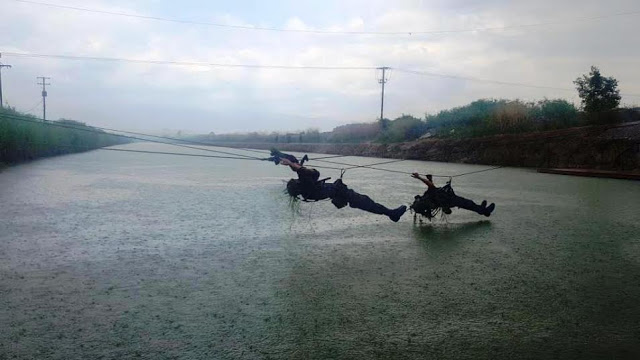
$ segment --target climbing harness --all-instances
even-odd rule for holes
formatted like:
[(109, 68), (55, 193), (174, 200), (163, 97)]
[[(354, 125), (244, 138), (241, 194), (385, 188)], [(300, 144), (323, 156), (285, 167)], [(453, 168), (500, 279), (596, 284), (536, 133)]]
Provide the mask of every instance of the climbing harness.
[(409, 209), (416, 214), (421, 215), (429, 220), (431, 220), (441, 212), (448, 215), (451, 214), (451, 198), (456, 195), (451, 185), (452, 178), (450, 178), (446, 185), (440, 188), (430, 189), (426, 191), (423, 195), (416, 195), (413, 202), (410, 206)]

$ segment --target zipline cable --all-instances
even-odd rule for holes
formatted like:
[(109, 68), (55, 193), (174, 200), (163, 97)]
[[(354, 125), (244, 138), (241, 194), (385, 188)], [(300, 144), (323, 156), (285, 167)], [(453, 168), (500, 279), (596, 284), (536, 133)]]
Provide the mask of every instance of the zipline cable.
[[(339, 165), (350, 166), (345, 170), (356, 168), (367, 168), (375, 170), (383, 171), (387, 172), (407, 174), (411, 174), (413, 173), (403, 171), (395, 170), (380, 168), (375, 168), (372, 166), (396, 162), (405, 161), (405, 159), (399, 160), (387, 161), (387, 162), (371, 164), (367, 165), (357, 165), (349, 163), (315, 159), (315, 161), (333, 164)], [(433, 175), (433, 176), (444, 177), (450, 177), (448, 176)], [(313, 160), (308, 160), (311, 161)]]
[[(103, 135), (108, 135), (137, 140), (175, 146), (204, 151), (220, 153), (234, 156), (223, 158), (250, 160), (266, 160), (266, 159), (251, 156), (195, 147), (186, 145), (165, 142), (126, 135), (110, 133), (105, 131), (111, 131), (137, 134), (145, 136), (169, 139), (181, 141), (180, 139), (175, 139), (138, 133), (98, 127), (88, 126), (86, 128), (68, 125), (50, 121), (43, 121), (24, 116), (13, 115), (4, 113), (0, 113), (0, 118), (3, 117), (15, 120), (51, 126), (83, 131)], [(404, 171), (379, 168), (372, 166), (404, 161), (406, 159), (399, 159), (366, 165), (358, 165), (340, 162), (325, 160), (315, 159), (315, 161), (341, 165), (350, 166), (347, 169), (327, 166), (313, 166), (317, 168), (345, 171), (349, 169), (362, 168), (386, 172), (410, 175), (414, 173)], [(504, 167), (502, 166), (455, 175), (442, 175), (430, 174), (435, 177), (451, 178), (498, 169)], [(164, 152), (154, 152), (138, 150), (127, 150), (127, 152), (162, 153), (170, 155), (178, 155), (193, 156), (197, 154), (184, 154)], [(124, 151), (123, 149), (119, 149), (111, 151)], [(93, 148), (97, 150), (105, 148)]]
[(97, 150), (107, 151), (128, 152), (134, 153), (155, 154), (170, 155), (185, 156), (194, 157), (215, 158), (222, 159), (245, 160), (251, 160), (256, 161), (261, 159), (256, 159), (240, 157), (222, 156), (199, 154), (178, 153), (174, 152), (152, 151), (142, 150), (126, 149), (107, 147), (94, 147), (75, 145), (53, 144), (49, 143), (37, 142), (27, 142), (22, 144), (41, 146), (47, 146), (57, 148), (67, 148), (79, 150), (84, 150), (88, 151)]
[(475, 171), (459, 174), (453, 176), (449, 176), (453, 178), (454, 178), (472, 174), (480, 173), (490, 171), (500, 169), (505, 167), (503, 166), (497, 166), (491, 168)]
[[(127, 131), (115, 129), (86, 125), (87, 128), (83, 127), (77, 127), (67, 124), (62, 124), (46, 120), (45, 124), (57, 126), (62, 125), (66, 128), (73, 128), (79, 130), (86, 131), (90, 128), (106, 131), (122, 133), (154, 138), (182, 142), (197, 145), (232, 149), (264, 154), (270, 154), (269, 150), (242, 148), (226, 145), (222, 145), (219, 143), (212, 143), (187, 139), (176, 138), (165, 136), (153, 135), (137, 132)], [(192, 147), (181, 144), (154, 141), (147, 139), (110, 133), (106, 134), (144, 141), (154, 142), (164, 144), (212, 152), (221, 153), (228, 155), (239, 156), (250, 158), (257, 159), (248, 155), (231, 153), (213, 150), (213, 149)], [(28, 116), (5, 114), (0, 114), (0, 116), (4, 116), (16, 119), (18, 117), (24, 118), (26, 121), (36, 123), (44, 123), (41, 121)], [(309, 161), (315, 160), (319, 161), (325, 159), (344, 157), (351, 155), (330, 155), (317, 158), (310, 158)], [(352, 164), (336, 163), (342, 165), (346, 165), (354, 167), (361, 167), (358, 165)], [(100, 134), (105, 134), (104, 132), (94, 132)]]
[[(404, 159), (394, 159), (396, 160), (392, 160), (381, 162), (371, 164), (361, 165), (354, 165), (350, 167), (344, 168), (345, 171), (348, 170), (359, 168), (365, 168), (373, 166), (386, 164), (402, 162), (406, 160)], [(318, 161), (320, 160), (315, 160)]]
[(212, 155), (196, 154), (189, 154), (169, 152), (150, 151), (138, 150), (125, 149), (109, 148), (98, 148), (97, 150), (117, 151), (126, 152), (131, 152), (153, 154), (175, 155), (196, 157), (217, 158), (224, 159), (245, 160), (260, 161), (263, 159), (241, 157), (221, 156)]
[[(231, 147), (233, 146), (226, 146), (214, 143), (210, 143), (185, 139), (174, 138), (165, 136), (152, 135), (143, 133), (93, 126), (80, 127), (49, 121), (41, 121), (28, 116), (14, 115), (4, 113), (0, 115), (17, 120), (34, 123), (43, 124), (60, 127), (92, 132), (98, 134), (118, 136), (135, 140), (146, 141), (163, 144), (217, 153), (221, 153), (227, 155), (239, 156), (257, 160), (263, 160), (265, 159), (242, 154), (232, 153), (206, 148), (202, 148), (167, 142), (156, 141), (135, 136), (129, 136), (118, 134), (112, 134), (115, 132), (174, 141), (183, 142), (198, 145), (233, 149), (265, 154), (270, 152), (265, 150)], [(104, 131), (90, 131), (91, 128)], [(333, 157), (340, 157), (344, 155), (330, 156)]]
[(329, 155), (331, 156), (326, 156), (315, 158), (309, 159), (309, 161), (316, 160), (314, 161), (319, 161), (319, 160), (335, 158), (346, 157), (353, 156), (351, 155)]
[[(181, 144), (166, 142), (135, 136), (116, 134), (112, 132), (118, 132), (148, 137), (178, 141), (182, 141), (181, 139), (152, 135), (135, 132), (91, 126), (81, 127), (45, 120), (47, 121), (38, 120), (25, 116), (15, 115), (0, 113), (0, 117), (4, 117), (20, 121), (46, 125), (51, 126), (71, 129), (88, 132), (105, 135), (109, 135), (138, 140), (169, 145), (197, 150), (223, 154), (228, 155), (248, 158), (253, 159), (262, 160), (264, 159), (252, 156), (211, 149), (207, 148), (203, 148)], [(206, 144), (206, 146), (216, 146), (214, 145)]]
[[(129, 134), (153, 138), (175, 141), (204, 146), (225, 148), (245, 151), (263, 154), (269, 154), (269, 150), (262, 150), (245, 148), (241, 148), (230, 146), (221, 145), (217, 143), (210, 143), (199, 141), (169, 137), (165, 136), (153, 135), (143, 133), (93, 126), (88, 125), (86, 127), (77, 127), (67, 124), (61, 124), (56, 122), (48, 121), (44, 122), (40, 120), (33, 119), (32, 117), (26, 116), (7, 114), (0, 114), (0, 116), (3, 116), (18, 120), (19, 117), (28, 122), (37, 123), (43, 123), (50, 125), (86, 131), (90, 128), (101, 130), (105, 132), (93, 132), (100, 134), (106, 134), (115, 136), (119, 136), (132, 139), (152, 142), (193, 149), (236, 156), (247, 157), (245, 158), (264, 160), (263, 158), (259, 158), (243, 154), (232, 153), (206, 148), (201, 148), (180, 144), (156, 141), (151, 140), (134, 136), (128, 136), (110, 133), (104, 133), (107, 131)], [(341, 157), (345, 155), (335, 155), (327, 157)]]
[[(137, 132), (127, 131), (115, 129), (86, 125), (88, 127), (104, 131), (108, 131), (135, 135), (153, 138), (168, 140), (197, 145), (212, 147), (216, 147), (232, 149), (264, 154), (269, 154), (269, 150), (261, 150), (221, 145), (218, 143), (212, 143), (187, 139), (176, 138), (165, 136), (153, 135)], [(256, 159), (258, 158), (243, 154), (230, 153), (206, 148), (189, 147), (185, 145), (166, 142), (157, 142), (164, 144), (171, 145), (193, 149), (218, 153), (222, 153), (228, 155), (239, 156)], [(27, 116), (7, 114), (0, 114), (0, 116), (5, 116), (14, 118), (17, 117), (22, 117), (31, 121), (29, 122), (43, 123), (39, 120), (34, 120), (34, 118)], [(137, 137), (131, 137), (123, 136), (129, 138), (138, 140), (154, 142), (156, 141), (145, 139), (141, 139)], [(47, 121), (47, 124), (53, 124), (58, 125), (61, 123)], [(86, 131), (88, 129), (81, 127), (77, 127), (78, 130)], [(117, 136), (122, 136), (121, 135), (109, 133), (112, 135)], [(60, 124), (64, 126), (69, 124)], [(260, 160), (264, 160), (261, 157)]]
[[(91, 147), (75, 145), (67, 145), (46, 143), (26, 142), (25, 144), (40, 146), (47, 146), (57, 148), (69, 148), (79, 150), (91, 151), (96, 150), (126, 152), (136, 153), (153, 154), (170, 155), (181, 156), (196, 157), (213, 158), (222, 159), (245, 160), (261, 161), (264, 159), (253, 158), (237, 157), (196, 154), (178, 153), (172, 152), (152, 151), (140, 150), (126, 149), (107, 147)], [(317, 168), (336, 170), (342, 170), (341, 168), (324, 166), (313, 166)], [(117, 144), (112, 146), (118, 146)]]
[[(339, 162), (324, 160), (316, 160), (316, 161), (329, 163), (333, 164), (353, 166), (344, 170), (356, 168), (366, 168), (380, 171), (410, 175), (414, 174), (411, 172), (373, 167), (373, 166), (396, 162), (406, 161), (406, 159), (397, 160), (378, 163), (366, 165), (356, 165), (347, 163)], [(503, 166), (492, 167), (492, 168), (475, 171), (454, 175), (448, 175), (428, 174), (434, 177), (447, 178), (453, 178), (478, 173), (499, 169), (505, 167)], [(420, 174), (423, 175), (428, 175), (426, 174)]]

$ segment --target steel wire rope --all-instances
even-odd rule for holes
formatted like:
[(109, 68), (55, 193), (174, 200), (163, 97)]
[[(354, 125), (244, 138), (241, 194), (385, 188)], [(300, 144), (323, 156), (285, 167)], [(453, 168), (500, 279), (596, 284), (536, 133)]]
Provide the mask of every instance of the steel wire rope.
[[(76, 145), (60, 144), (55, 144), (39, 142), (26, 142), (25, 144), (41, 146), (51, 146), (55, 148), (71, 148), (73, 149), (90, 151), (97, 150), (107, 151), (126, 152), (136, 153), (153, 154), (170, 155), (194, 157), (214, 158), (238, 160), (261, 160), (263, 159), (251, 158), (235, 157), (197, 154), (193, 154), (169, 152), (152, 151), (128, 149), (124, 149), (108, 147), (92, 147)], [(317, 168), (336, 170), (342, 170), (341, 168), (324, 166), (313, 166)], [(112, 146), (118, 146), (117, 144)]]
[(328, 155), (330, 156), (326, 156), (315, 158), (309, 159), (309, 161), (317, 161), (325, 159), (337, 158), (344, 157), (349, 157), (353, 155)]
[[(57, 144), (42, 142), (25, 142), (24, 144), (28, 145), (45, 146), (49, 146), (55, 148), (69, 148), (73, 149), (90, 151), (95, 150), (125, 152), (138, 153), (153, 154), (172, 155), (193, 157), (216, 158), (224, 159), (245, 160), (251, 160), (255, 161), (259, 159), (239, 157), (224, 156), (216, 155), (194, 154), (170, 152), (127, 149), (107, 147), (96, 147), (76, 145), (64, 144)], [(117, 145), (111, 145), (114, 146), (119, 146)]]
[(353, 169), (370, 167), (373, 166), (386, 164), (402, 162), (406, 160), (404, 159), (397, 159), (393, 160), (389, 160), (387, 161), (370, 164), (360, 165), (354, 165), (343, 169), (345, 170), (345, 171)]
[[(324, 156), (315, 158), (309, 158), (308, 161), (313, 161), (318, 160), (336, 158), (353, 156), (351, 155), (326, 155), (328, 156)], [(268, 150), (253, 149), (247, 148), (240, 148), (232, 147), (230, 146), (229, 148), (237, 149), (254, 152), (259, 153), (270, 153), (270, 151)], [(295, 151), (293, 152), (302, 153), (306, 153), (303, 151)], [(274, 142), (273, 146), (274, 148), (279, 144), (275, 143)], [(216, 143), (212, 143), (211, 146), (220, 146), (218, 145), (213, 145)], [(221, 146), (219, 147), (223, 147), (225, 146)]]
[[(6, 114), (0, 114), (0, 117), (5, 117), (21, 121), (71, 129), (72, 129), (106, 135), (110, 135), (137, 140), (163, 144), (197, 150), (223, 154), (260, 160), (264, 160), (264, 159), (242, 154), (231, 153), (229, 152), (180, 144), (166, 142), (135, 136), (125, 135), (113, 133), (114, 132), (118, 132), (154, 138), (158, 138), (177, 141), (190, 142), (174, 138), (152, 135), (142, 133), (92, 126), (83, 127), (73, 126), (52, 121), (45, 120), (45, 121), (34, 119), (26, 116)], [(202, 145), (211, 146), (210, 144), (198, 143)], [(103, 130), (101, 131), (95, 131), (90, 129)]]
[[(231, 159), (256, 160), (267, 160), (265, 159), (250, 156), (194, 147), (178, 144), (164, 142), (125, 135), (110, 133), (98, 130), (121, 131), (119, 130), (90, 126), (92, 127), (83, 128), (75, 126), (71, 126), (50, 121), (35, 120), (25, 116), (18, 116), (2, 113), (0, 117), (3, 117), (21, 121), (77, 130), (98, 134), (116, 136), (126, 138), (163, 144), (189, 148), (192, 149), (209, 151), (235, 156)], [(411, 175), (411, 172), (373, 167), (374, 166), (389, 163), (405, 161), (405, 159), (398, 159), (367, 165), (360, 165), (324, 160), (314, 160), (316, 161), (349, 166), (347, 169), (327, 166), (313, 166), (319, 168), (337, 170), (343, 171), (344, 170), (359, 168), (365, 168), (380, 171), (405, 174)], [(443, 175), (429, 174), (435, 177), (450, 178), (498, 169), (504, 166), (497, 167), (455, 175)], [(131, 152), (161, 153), (163, 152), (134, 151), (128, 150)], [(172, 153), (166, 152), (166, 154), (175, 155), (180, 153)], [(188, 156), (198, 154), (180, 154)], [(97, 150), (102, 148), (93, 148)], [(120, 150), (112, 150), (115, 151), (122, 151)]]
[[(6, 114), (0, 114), (2, 116), (16, 120), (52, 126), (72, 129), (90, 132), (98, 134), (116, 136), (138, 140), (170, 145), (192, 149), (207, 151), (229, 155), (238, 156), (249, 159), (258, 160), (265, 160), (267, 159), (254, 157), (248, 155), (231, 153), (227, 152), (203, 148), (189, 146), (187, 145), (164, 142), (132, 136), (111, 133), (103, 131), (119, 132), (147, 137), (158, 138), (170, 140), (187, 142), (207, 146), (220, 147), (264, 153), (260, 150), (238, 148), (188, 140), (147, 134), (136, 132), (126, 131), (108, 128), (93, 126), (82, 127), (72, 126), (51, 121), (45, 121), (39, 120), (26, 116)], [(341, 170), (342, 168), (323, 166), (325, 167), (317, 166), (315, 167), (328, 169)], [(361, 167), (357, 165), (347, 164), (354, 167)], [(333, 157), (340, 157), (344, 155), (330, 156)], [(103, 130), (101, 131), (96, 131), (91, 129)]]
[[(183, 142), (197, 145), (226, 148), (264, 154), (271, 153), (267, 150), (254, 149), (246, 148), (242, 148), (222, 145), (218, 143), (211, 143), (186, 139), (176, 138), (165, 136), (153, 135), (137, 132), (127, 131), (115, 129), (92, 126), (87, 126), (101, 130), (124, 133), (142, 136), (162, 139)], [(253, 158), (252, 156), (241, 154), (234, 154), (225, 152), (221, 152), (225, 154)], [(213, 149), (189, 147), (188, 148), (214, 152), (220, 152), (211, 150)], [(322, 157), (323, 158), (342, 157), (348, 155), (332, 155), (334, 156)], [(11, 114), (2, 114), (2, 116), (11, 116)], [(173, 143), (164, 143), (170, 145), (177, 145)], [(24, 117), (31, 119), (30, 117), (26, 116)], [(80, 130), (84, 130), (83, 128), (79, 128)], [(38, 106), (42, 101), (40, 100)], [(20, 116), (19, 114), (14, 116)], [(181, 146), (183, 144), (177, 144)], [(38, 120), (37, 122), (42, 122)], [(260, 160), (265, 160), (261, 158)], [(134, 138), (139, 140), (138, 138)]]
[[(374, 170), (411, 175), (414, 173), (398, 170), (387, 169), (381, 168), (376, 168), (372, 166), (396, 162), (406, 161), (408, 159), (400, 159), (398, 160), (390, 161), (365, 165), (357, 165), (346, 163), (324, 160), (315, 160), (317, 161), (335, 164), (341, 165), (352, 166), (352, 167), (344, 169), (345, 170), (356, 168), (366, 168)], [(454, 175), (450, 175), (428, 174), (434, 177), (447, 178), (451, 178), (460, 177), (466, 175), (500, 169), (505, 166), (492, 167), (492, 168), (475, 171), (459, 174)], [(423, 175), (428, 175), (426, 174), (420, 174)]]

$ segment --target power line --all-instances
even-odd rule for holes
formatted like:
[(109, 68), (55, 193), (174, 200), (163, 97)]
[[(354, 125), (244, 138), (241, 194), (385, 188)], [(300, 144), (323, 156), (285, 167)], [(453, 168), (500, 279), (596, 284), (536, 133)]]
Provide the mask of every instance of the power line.
[(423, 76), (437, 77), (448, 78), (459, 80), (464, 80), (478, 82), (491, 83), (499, 85), (515, 86), (532, 87), (530, 88), (546, 89), (568, 91), (575, 91), (575, 89), (563, 88), (521, 83), (500, 81), (496, 80), (478, 78), (474, 77), (446, 74), (425, 71), (421, 71), (411, 70), (399, 68), (394, 69), (399, 72)]
[(37, 103), (36, 103), (31, 107), (27, 110), (23, 112), (28, 113), (40, 106), (42, 102), (42, 100), (38, 100)]
[[(465, 76), (424, 71), (411, 70), (399, 68), (393, 68), (398, 72), (422, 76), (435, 77), (448, 78), (452, 79), (470, 81), (497, 84), (495, 85), (515, 86), (542, 89), (566, 91), (570, 91), (572, 92), (577, 91), (573, 88), (565, 88), (531, 84), (514, 82), (510, 82)], [(620, 95), (631, 97), (640, 97), (640, 94), (621, 94)]]
[[(18, 57), (37, 58), (51, 58), (69, 60), (86, 61), (124, 62), (131, 63), (148, 64), (182, 66), (197, 66), (220, 67), (243, 68), (270, 69), (305, 70), (378, 70), (383, 68), (377, 67), (368, 67), (364, 66), (360, 67), (322, 66), (300, 66), (278, 65), (229, 64), (200, 62), (169, 61), (159, 60), (147, 60), (107, 57), (95, 57), (74, 55), (41, 54), (35, 53), (2, 52), (6, 55)], [(565, 91), (575, 91), (575, 89), (538, 85), (532, 84), (502, 81), (465, 76), (407, 69), (391, 67), (386, 67), (387, 70), (392, 69), (402, 73), (424, 76), (438, 77), (469, 81), (488, 83), (507, 86), (516, 86), (540, 89), (545, 89)], [(626, 94), (622, 93), (619, 95), (630, 97), (640, 97), (640, 94)]]
[(30, 53), (8, 52), (3, 52), (3, 54), (17, 57), (40, 58), (51, 58), (71, 60), (86, 60), (110, 62), (123, 62), (143, 64), (171, 65), (182, 66), (226, 67), (231, 68), (245, 68), (268, 69), (308, 70), (375, 70), (377, 67), (369, 66), (362, 66), (358, 67), (354, 66), (306, 66), (284, 65), (268, 65), (246, 64), (230, 64), (202, 62), (176, 61), (154, 60), (148, 60), (108, 57), (100, 57), (69, 55), (47, 54)]
[(210, 26), (222, 28), (241, 30), (266, 31), (286, 33), (324, 34), (333, 35), (428, 35), (447, 34), (479, 32), (504, 30), (530, 28), (554, 25), (564, 25), (568, 23), (590, 21), (594, 21), (623, 16), (630, 16), (640, 14), (640, 10), (629, 11), (588, 17), (583, 17), (543, 22), (502, 26), (447, 30), (443, 29), (411, 31), (410, 30), (400, 31), (342, 31), (320, 30), (290, 29), (271, 27), (264, 27), (241, 25), (233, 25), (211, 22), (180, 19), (156, 16), (152, 16), (93, 9), (27, 0), (13, 0), (17, 2), (62, 9), (126, 17), (149, 20), (186, 24)]

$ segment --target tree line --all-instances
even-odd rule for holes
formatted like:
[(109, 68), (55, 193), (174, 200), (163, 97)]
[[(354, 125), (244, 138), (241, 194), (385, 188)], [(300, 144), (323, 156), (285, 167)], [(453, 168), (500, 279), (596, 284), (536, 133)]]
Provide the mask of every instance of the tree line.
[(389, 143), (411, 141), (423, 137), (448, 138), (461, 138), (551, 130), (588, 125), (608, 124), (629, 121), (640, 120), (638, 111), (631, 109), (617, 109), (621, 99), (616, 78), (602, 76), (598, 68), (592, 67), (590, 73), (577, 78), (574, 83), (582, 101), (580, 109), (564, 99), (546, 99), (534, 102), (504, 99), (480, 99), (467, 105), (445, 110), (419, 118), (409, 115), (403, 115), (395, 119), (381, 119), (376, 122), (341, 125), (328, 132), (319, 132), (316, 128), (294, 133), (259, 133), (210, 135), (197, 137), (200, 141), (252, 143), (345, 143), (376, 142)]

